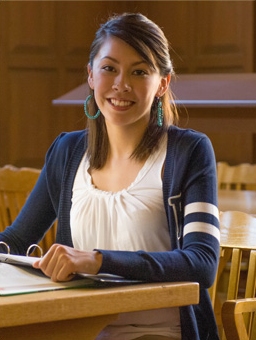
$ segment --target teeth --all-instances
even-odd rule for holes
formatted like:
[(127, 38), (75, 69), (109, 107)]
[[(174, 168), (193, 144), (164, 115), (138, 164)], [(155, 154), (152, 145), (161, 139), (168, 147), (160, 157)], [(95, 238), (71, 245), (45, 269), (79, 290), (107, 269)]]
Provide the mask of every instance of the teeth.
[(123, 107), (131, 105), (132, 102), (128, 101), (121, 100), (111, 99), (111, 103), (115, 106), (123, 106)]

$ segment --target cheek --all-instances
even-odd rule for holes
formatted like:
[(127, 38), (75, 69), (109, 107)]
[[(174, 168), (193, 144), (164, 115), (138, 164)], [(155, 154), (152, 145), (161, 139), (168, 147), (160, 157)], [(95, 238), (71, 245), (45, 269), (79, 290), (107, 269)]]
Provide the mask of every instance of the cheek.
[(153, 86), (149, 86), (145, 88), (142, 93), (142, 98), (146, 99), (144, 100), (150, 103), (148, 104), (151, 104), (154, 100), (154, 99), (156, 96), (158, 88), (152, 87)]
[(151, 77), (151, 81), (146, 84), (145, 83), (145, 88), (146, 96), (152, 98), (156, 97), (160, 87), (159, 80), (159, 79), (154, 77), (153, 80)]
[(95, 75), (93, 79), (94, 89), (95, 91), (103, 93), (103, 92), (107, 92), (112, 87), (113, 83), (109, 77), (104, 77)]

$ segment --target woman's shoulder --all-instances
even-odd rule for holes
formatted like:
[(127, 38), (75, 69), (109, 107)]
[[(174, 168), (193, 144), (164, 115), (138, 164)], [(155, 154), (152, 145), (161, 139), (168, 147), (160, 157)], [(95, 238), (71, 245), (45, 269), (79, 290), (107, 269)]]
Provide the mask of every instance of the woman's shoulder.
[(175, 126), (171, 126), (168, 130), (168, 146), (167, 146), (169, 154), (177, 153), (185, 157), (190, 156), (196, 150), (197, 153), (205, 153), (209, 152), (209, 154), (213, 155), (213, 149), (212, 144), (208, 136), (202, 132), (187, 128), (182, 128)]
[(63, 132), (57, 136), (57, 137), (53, 143), (53, 144), (57, 144), (62, 146), (66, 145), (67, 146), (71, 145), (71, 146), (76, 144), (80, 142), (85, 140), (85, 136), (87, 135), (87, 130), (79, 130), (77, 131), (67, 132)]
[(48, 151), (48, 153), (50, 153), (54, 150), (62, 150), (66, 152), (68, 151), (66, 150), (71, 150), (78, 145), (81, 144), (84, 146), (86, 140), (87, 130), (78, 130), (80, 131), (64, 132), (63, 132), (57, 136), (57, 137), (53, 142)]
[(61, 133), (54, 141), (48, 150), (46, 157), (46, 163), (59, 162), (61, 163), (65, 162), (73, 156), (76, 155), (80, 158), (80, 154), (83, 154), (86, 148), (86, 140), (87, 130), (78, 130), (80, 131), (65, 132)]
[(200, 132), (190, 128), (183, 128), (173, 125), (169, 127), (168, 132), (168, 137), (170, 138), (174, 138), (179, 139), (183, 138), (187, 139), (196, 140), (204, 138), (208, 139), (207, 135), (202, 132)]

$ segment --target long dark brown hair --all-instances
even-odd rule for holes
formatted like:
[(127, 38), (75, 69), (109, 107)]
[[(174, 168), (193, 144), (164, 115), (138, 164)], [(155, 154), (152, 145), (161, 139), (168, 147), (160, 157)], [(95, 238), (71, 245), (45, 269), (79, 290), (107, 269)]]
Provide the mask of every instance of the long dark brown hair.
[[(90, 50), (89, 63), (92, 69), (94, 59), (103, 44), (109, 36), (114, 36), (120, 38), (136, 50), (148, 64), (148, 65), (154, 69), (158, 68), (162, 77), (166, 77), (169, 74), (174, 74), (172, 63), (170, 58), (168, 42), (162, 30), (156, 24), (140, 13), (125, 13), (123, 14), (114, 16), (109, 19), (105, 24), (101, 25), (96, 34)], [(157, 124), (157, 99), (152, 104), (150, 118), (147, 128), (140, 142), (130, 156), (140, 161), (144, 159), (157, 149), (162, 138), (169, 126), (178, 122), (178, 115), (171, 92), (169, 89), (161, 98), (164, 115), (163, 124), (160, 128)], [(108, 155), (109, 141), (104, 117), (102, 114), (95, 120), (87, 119), (87, 126), (89, 130), (87, 152), (90, 162), (90, 168), (99, 169), (105, 165)], [(89, 102), (88, 107), (89, 114), (93, 116), (97, 112), (98, 108), (93, 95), (93, 91), (91, 90), (92, 97)]]

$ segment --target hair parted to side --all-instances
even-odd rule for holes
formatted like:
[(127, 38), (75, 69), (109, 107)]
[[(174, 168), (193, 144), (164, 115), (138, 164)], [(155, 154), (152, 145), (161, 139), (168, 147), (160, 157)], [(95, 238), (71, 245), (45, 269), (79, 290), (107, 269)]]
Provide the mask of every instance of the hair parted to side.
[[(140, 13), (125, 13), (120, 15), (116, 15), (110, 18), (106, 23), (101, 25), (96, 34), (90, 50), (89, 63), (92, 68), (94, 59), (103, 44), (109, 36), (114, 36), (124, 41), (136, 50), (139, 55), (147, 62), (149, 66), (160, 71), (160, 75), (164, 77), (170, 74), (174, 75), (174, 71), (169, 52), (169, 44), (163, 32), (159, 26)], [(136, 159), (141, 160), (145, 159), (150, 153), (157, 149), (162, 138), (169, 126), (178, 122), (178, 115), (171, 91), (169, 90), (161, 97), (164, 114), (162, 127), (157, 126), (157, 104), (156, 99), (152, 104), (150, 118), (148, 126), (141, 141), (137, 146), (131, 156)], [(90, 164), (91, 168), (99, 169), (103, 167), (107, 159), (109, 142), (104, 117), (102, 114), (95, 120), (87, 120), (89, 132), (88, 145), (87, 153), (90, 160)], [(98, 108), (93, 95), (88, 105), (89, 114), (94, 116)]]

